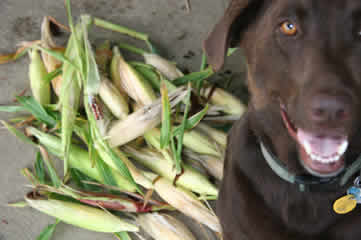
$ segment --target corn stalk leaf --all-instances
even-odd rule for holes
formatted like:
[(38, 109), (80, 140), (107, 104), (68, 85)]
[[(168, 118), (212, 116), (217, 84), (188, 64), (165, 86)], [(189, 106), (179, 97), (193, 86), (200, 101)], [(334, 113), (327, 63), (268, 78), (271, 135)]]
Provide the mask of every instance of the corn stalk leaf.
[(53, 71), (47, 74), (47, 75), (44, 79), (45, 82), (50, 82), (57, 77), (62, 74), (62, 69), (60, 68), (58, 68)]
[(56, 119), (47, 112), (33, 97), (23, 96), (17, 96), (16, 98), (19, 103), (29, 112), (37, 119), (42, 122), (46, 124), (51, 126), (55, 126), (57, 123)]
[(54, 232), (57, 225), (57, 224), (61, 221), (57, 219), (56, 222), (56, 223), (48, 225), (41, 233), (36, 239), (37, 240), (50, 240), (52, 237)]
[(68, 63), (69, 64), (73, 67), (78, 70), (80, 70), (79, 66), (77, 65), (72, 61), (65, 55), (56, 51), (49, 49), (38, 46), (34, 46), (33, 48), (38, 49), (44, 52), (45, 52), (51, 56), (64, 63)]
[(45, 179), (45, 173), (44, 162), (40, 153), (41, 152), (37, 152), (36, 156), (36, 160), (34, 165), (35, 175), (35, 176), (41, 184), (46, 184)]
[(160, 143), (160, 147), (163, 149), (167, 147), (168, 147), (170, 141), (171, 135), (171, 108), (169, 99), (168, 95), (168, 91), (165, 85), (163, 84), (162, 83), (161, 91), (162, 105), (163, 109), (162, 110), (162, 121), (161, 128)]
[(44, 147), (40, 146), (39, 145), (40, 151), (41, 154), (40, 154), (42, 161), (44, 161), (47, 167), (50, 177), (52, 184), (54, 187), (59, 188), (61, 184), (61, 180), (57, 174), (53, 164), (50, 158), (48, 153)]
[(30, 144), (34, 146), (38, 146), (26, 136), (25, 135), (25, 134), (18, 130), (16, 128), (4, 121), (0, 121), (4, 126), (4, 127), (8, 129), (7, 130), (15, 136), (17, 137), (24, 142)]
[(184, 112), (184, 117), (180, 126), (180, 130), (178, 134), (176, 135), (175, 135), (177, 139), (177, 143), (176, 160), (177, 161), (176, 166), (177, 172), (180, 173), (181, 169), (181, 165), (180, 167), (181, 161), (181, 155), (183, 147), (183, 140), (184, 134), (186, 127), (187, 120), (191, 102), (191, 90), (190, 83), (188, 87), (188, 92), (186, 98), (185, 97), (186, 104)]
[[(128, 35), (132, 37), (140, 40), (147, 41), (149, 37), (148, 36), (148, 35), (143, 33), (137, 32), (131, 29), (118, 25), (112, 23), (102, 19), (98, 18), (94, 18), (93, 20), (95, 25), (102, 28), (113, 31)], [(70, 0), (66, 0), (68, 1)]]
[(95, 163), (95, 165), (97, 168), (105, 184), (111, 186), (118, 186), (110, 169), (108, 165), (106, 165), (104, 161), (100, 158), (98, 154), (97, 153), (95, 157), (94, 155)]
[(84, 174), (78, 170), (73, 168), (70, 168), (70, 174), (71, 178), (77, 186), (81, 189), (88, 191), (95, 192), (100, 190), (101, 189), (97, 186), (90, 184), (84, 183), (87, 182), (95, 182), (97, 181), (93, 179)]
[[(197, 125), (206, 115), (209, 107), (208, 103), (203, 110), (194, 115), (190, 118), (186, 120), (185, 127), (184, 131), (188, 131), (192, 129), (197, 126)], [(177, 135), (181, 134), (182, 128), (183, 127), (179, 126), (173, 129), (173, 135)]]
[(211, 67), (209, 67), (204, 70), (199, 72), (194, 72), (179, 78), (175, 79), (172, 83), (177, 86), (184, 85), (190, 82), (193, 83), (197, 84), (199, 82), (203, 81), (208, 78), (214, 74), (214, 72)]

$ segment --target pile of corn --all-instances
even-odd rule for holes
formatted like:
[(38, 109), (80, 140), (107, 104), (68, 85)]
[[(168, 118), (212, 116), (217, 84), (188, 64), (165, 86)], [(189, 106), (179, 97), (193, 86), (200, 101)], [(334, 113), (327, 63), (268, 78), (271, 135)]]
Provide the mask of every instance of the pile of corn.
[[(154, 239), (196, 239), (186, 226), (167, 212), (178, 211), (192, 218), (220, 235), (221, 229), (217, 218), (206, 201), (217, 199), (218, 190), (209, 177), (220, 180), (222, 176), (223, 160), (226, 144), (226, 133), (213, 127), (211, 122), (238, 119), (245, 108), (235, 97), (223, 90), (212, 86), (206, 79), (214, 74), (204, 58), (201, 71), (185, 75), (172, 63), (157, 54), (147, 35), (86, 15), (81, 16), (78, 24), (73, 24), (69, 0), (66, 4), (69, 20), (70, 36), (65, 47), (56, 45), (50, 30), (51, 22), (67, 29), (50, 17), (44, 17), (41, 40), (25, 44), (16, 54), (0, 57), (0, 62), (4, 63), (18, 58), (28, 52), (30, 57), (29, 76), (32, 96), (17, 96), (17, 106), (0, 106), (1, 111), (31, 113), (25, 117), (19, 117), (3, 123), (8, 130), (24, 141), (35, 146), (38, 150), (34, 169), (23, 169), (22, 173), (30, 180), (33, 190), (25, 196), (25, 201), (12, 206), (29, 206), (66, 223), (94, 231), (113, 233), (119, 239), (130, 239), (141, 228)], [(144, 41), (150, 50), (139, 49), (124, 43), (113, 45), (108, 41), (93, 49), (87, 34), (95, 26), (119, 32)], [(121, 51), (130, 51), (140, 54), (145, 62), (131, 62), (124, 59)], [(51, 156), (64, 160), (64, 178), (54, 169)], [(41, 234), (49, 233), (57, 224), (53, 224)]]

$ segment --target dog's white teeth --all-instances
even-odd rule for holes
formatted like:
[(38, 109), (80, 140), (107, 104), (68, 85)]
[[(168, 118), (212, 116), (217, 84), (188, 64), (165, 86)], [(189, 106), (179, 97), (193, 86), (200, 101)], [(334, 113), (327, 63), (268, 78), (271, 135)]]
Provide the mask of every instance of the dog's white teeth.
[(336, 154), (338, 155), (327, 157), (319, 156), (319, 155), (312, 153), (308, 155), (310, 156), (310, 158), (314, 161), (316, 161), (322, 163), (331, 163), (336, 162), (340, 159), (342, 155)]

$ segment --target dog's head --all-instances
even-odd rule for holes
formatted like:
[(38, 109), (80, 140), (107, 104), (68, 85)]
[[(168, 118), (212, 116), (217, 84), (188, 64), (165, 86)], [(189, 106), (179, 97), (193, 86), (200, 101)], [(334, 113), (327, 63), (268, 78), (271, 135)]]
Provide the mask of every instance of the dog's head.
[[(238, 43), (244, 50), (247, 60), (248, 84), (251, 95), (250, 105), (259, 131), (279, 144), (273, 147), (280, 158), (294, 171), (307, 172), (320, 177), (335, 176), (347, 165), (354, 161), (356, 154), (361, 154), (360, 134), (361, 130), (360, 114), (361, 92), (361, 2), (353, 0), (330, 0), (326, 1), (304, 0), (295, 1), (287, 0), (232, 0), (230, 6), (205, 43), (209, 62), (217, 71), (222, 67), (227, 48)], [(297, 152), (299, 158), (289, 158)]]

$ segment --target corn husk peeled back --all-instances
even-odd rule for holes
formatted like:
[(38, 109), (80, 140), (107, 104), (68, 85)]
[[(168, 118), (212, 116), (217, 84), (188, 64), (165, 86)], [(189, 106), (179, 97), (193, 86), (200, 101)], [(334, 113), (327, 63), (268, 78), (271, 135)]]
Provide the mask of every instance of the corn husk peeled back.
[[(41, 43), (42, 47), (49, 49), (57, 49), (58, 47), (53, 40), (50, 28), (50, 22), (48, 17), (44, 17), (41, 27)], [(48, 73), (52, 72), (57, 69), (62, 65), (62, 63), (54, 57), (43, 51), (42, 50), (41, 55), (44, 63)], [(61, 90), (62, 77), (61, 75), (54, 78), (51, 82), (54, 91), (57, 96), (60, 96)]]
[(99, 209), (87, 206), (77, 203), (62, 201), (54, 199), (46, 199), (35, 196), (32, 192), (25, 197), (26, 202), (33, 208), (46, 214), (54, 217), (67, 223), (83, 228), (93, 231), (100, 232), (106, 232), (110, 233), (123, 231), (136, 232), (139, 230), (137, 226), (129, 223), (109, 213)]

